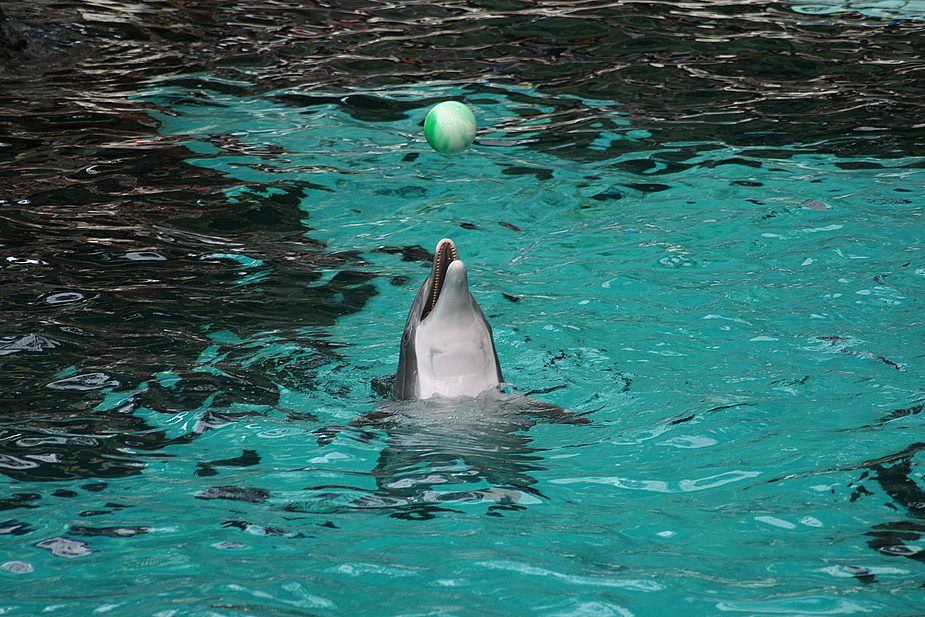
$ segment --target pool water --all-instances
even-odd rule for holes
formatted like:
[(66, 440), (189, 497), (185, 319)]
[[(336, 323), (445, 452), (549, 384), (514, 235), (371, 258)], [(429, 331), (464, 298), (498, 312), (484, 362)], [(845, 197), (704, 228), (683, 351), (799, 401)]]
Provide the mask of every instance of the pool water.
[[(918, 615), (925, 604), (925, 482), (923, 478), (925, 163), (915, 112), (922, 81), (915, 3), (846, 5), (584, 5), (402, 8), (373, 2), (336, 10), (255, 5), (244, 15), (194, 13), (191, 29), (241, 25), (307, 46), (275, 55), (213, 51), (181, 70), (151, 70), (77, 112), (46, 107), (19, 121), (4, 98), (9, 192), (3, 203), (0, 360), (4, 413), (0, 427), (0, 614), (201, 616), (418, 615), (656, 616), (663, 615)], [(588, 423), (513, 411), (491, 400), (415, 403), (391, 422), (379, 422), (407, 311), (441, 237), (454, 239), (467, 266), (472, 292), (490, 321), (505, 378), (518, 393), (581, 415)], [(468, 103), (480, 124), (476, 143), (460, 155), (438, 155), (424, 141), (422, 123), (430, 105), (450, 98)], [(698, 23), (713, 46), (724, 35), (737, 57), (714, 71), (710, 90), (636, 77), (677, 63), (686, 80), (703, 79)], [(386, 71), (357, 23), (416, 51), (402, 74)], [(735, 38), (743, 22), (786, 33), (798, 54), (780, 53), (772, 36), (755, 56)], [(864, 57), (896, 81), (838, 63), (860, 30), (888, 57)], [(459, 37), (427, 51), (417, 46), (422, 22)], [(503, 20), (519, 50), (467, 25)], [(297, 51), (321, 66), (332, 79), (298, 79)], [(139, 6), (137, 23), (149, 28), (177, 15)], [(606, 63), (619, 68), (625, 100), (608, 83)], [(756, 100), (753, 92), (774, 81), (787, 92)], [(828, 66), (831, 79), (812, 78), (802, 61)], [(113, 8), (88, 2), (97, 28)], [(670, 33), (652, 32), (651, 14), (672, 24)], [(618, 24), (653, 38), (619, 38)], [(574, 61), (573, 83), (553, 65)], [(169, 62), (147, 50), (142, 60), (156, 67)], [(694, 47), (664, 49), (669, 37)]]

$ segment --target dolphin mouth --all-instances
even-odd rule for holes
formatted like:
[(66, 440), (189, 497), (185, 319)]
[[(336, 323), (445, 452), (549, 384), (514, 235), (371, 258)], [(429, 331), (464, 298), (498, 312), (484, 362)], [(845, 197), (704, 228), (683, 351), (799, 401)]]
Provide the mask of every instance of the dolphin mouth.
[(433, 309), (436, 305), (443, 287), (445, 280), (447, 271), (451, 263), (459, 259), (458, 251), (453, 241), (449, 239), (443, 239), (438, 242), (435, 251), (432, 270), (432, 277), (433, 281), (428, 295), (428, 299), (423, 309), (420, 319), (423, 320)]

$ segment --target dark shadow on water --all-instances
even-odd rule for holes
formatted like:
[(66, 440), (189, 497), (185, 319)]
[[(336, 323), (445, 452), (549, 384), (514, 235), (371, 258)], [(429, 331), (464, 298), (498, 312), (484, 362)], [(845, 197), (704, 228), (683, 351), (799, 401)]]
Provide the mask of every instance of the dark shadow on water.
[[(872, 480), (892, 499), (891, 507), (904, 515), (903, 519), (875, 525), (866, 535), (870, 538), (867, 542), (868, 546), (884, 555), (909, 559), (925, 564), (925, 552), (920, 543), (925, 536), (925, 490), (916, 479), (922, 475), (913, 459), (925, 451), (925, 443), (914, 443), (901, 452), (865, 464), (865, 471), (858, 480), (851, 485), (854, 490), (850, 501), (874, 497), (875, 493), (865, 488), (864, 482)], [(861, 573), (860, 582), (867, 584), (877, 582), (875, 576), (868, 573)]]
[[(201, 412), (199, 426), (206, 430), (210, 413), (240, 405), (267, 409), (279, 404), (279, 387), (318, 388), (310, 369), (338, 362), (338, 344), (322, 331), (341, 317), (360, 311), (376, 292), (364, 260), (356, 253), (334, 253), (309, 236), (301, 201), (315, 186), (308, 182), (248, 185), (186, 162), (197, 155), (174, 138), (161, 136), (147, 106), (132, 98), (150, 76), (192, 69), (181, 49), (197, 37), (181, 35), (202, 26), (205, 10), (173, 32), (158, 29), (159, 9), (129, 17), (113, 8), (114, 21), (86, 21), (81, 3), (12, 3), (4, 3), (0, 24), (0, 299), (0, 472), (22, 483), (136, 476), (162, 448), (191, 443), (202, 430), (173, 437), (139, 415)], [(270, 330), (292, 347), (289, 364), (272, 357), (250, 365), (247, 338)], [(218, 345), (223, 358), (204, 371), (198, 360), (204, 349)], [(215, 332), (231, 334), (218, 344)]]

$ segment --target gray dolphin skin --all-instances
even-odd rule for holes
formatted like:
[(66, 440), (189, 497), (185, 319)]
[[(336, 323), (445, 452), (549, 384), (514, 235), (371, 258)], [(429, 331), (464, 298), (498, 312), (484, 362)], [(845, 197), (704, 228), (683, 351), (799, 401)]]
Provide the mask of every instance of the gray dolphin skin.
[(452, 240), (442, 238), (437, 244), (431, 273), (419, 289), (408, 315), (401, 343), (399, 363), (392, 395), (397, 400), (426, 399), (436, 396), (450, 397), (477, 396), (486, 390), (503, 382), (501, 371), (493, 341), (491, 327), (469, 290), (466, 269)]

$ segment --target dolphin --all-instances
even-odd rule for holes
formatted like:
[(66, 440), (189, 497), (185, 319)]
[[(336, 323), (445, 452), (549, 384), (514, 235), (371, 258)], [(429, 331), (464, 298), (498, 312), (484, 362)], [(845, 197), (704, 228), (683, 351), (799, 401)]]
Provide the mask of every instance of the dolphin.
[(376, 489), (324, 485), (310, 488), (316, 492), (311, 502), (290, 505), (294, 511), (333, 512), (356, 508), (393, 510), (392, 517), (415, 519), (431, 518), (449, 505), (476, 502), (489, 503), (489, 513), (497, 515), (501, 509), (519, 509), (544, 499), (533, 472), (545, 471), (539, 449), (525, 433), (537, 423), (590, 424), (587, 417), (517, 392), (512, 384), (504, 383), (489, 323), (469, 291), (466, 269), (452, 240), (439, 240), (430, 274), (419, 289), (409, 312), (400, 345), (399, 365), (392, 391), (393, 400), (377, 402), (377, 409), (351, 421), (347, 426), (333, 426), (316, 431), (320, 447), (333, 442), (343, 432), (365, 443), (383, 442), (373, 476)]
[(451, 239), (444, 238), (437, 243), (431, 272), (418, 291), (409, 312), (401, 341), (399, 363), (392, 394), (395, 400), (427, 399), (437, 396), (448, 397), (475, 396), (502, 383), (503, 379), (489, 323), (469, 290), (465, 264), (460, 260), (456, 246)]

